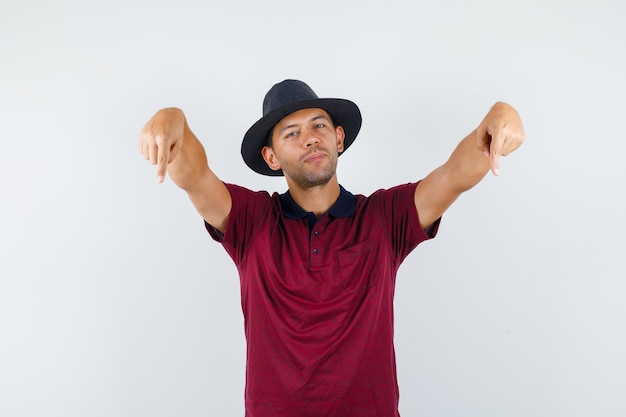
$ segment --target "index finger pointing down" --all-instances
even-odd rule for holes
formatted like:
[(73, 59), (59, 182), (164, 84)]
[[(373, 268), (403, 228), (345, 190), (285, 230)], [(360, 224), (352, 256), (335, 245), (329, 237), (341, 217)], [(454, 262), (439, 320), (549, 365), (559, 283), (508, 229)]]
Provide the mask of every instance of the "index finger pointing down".
[(504, 135), (501, 130), (497, 130), (492, 136), (489, 153), (491, 169), (494, 175), (499, 176), (499, 159), (502, 154), (502, 152), (504, 141)]

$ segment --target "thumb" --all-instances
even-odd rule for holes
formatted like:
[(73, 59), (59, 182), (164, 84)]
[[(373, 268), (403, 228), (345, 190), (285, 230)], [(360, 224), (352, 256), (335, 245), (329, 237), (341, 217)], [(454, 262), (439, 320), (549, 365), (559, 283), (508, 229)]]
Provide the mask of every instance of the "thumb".
[(485, 125), (481, 123), (476, 130), (476, 142), (479, 149), (482, 152), (487, 156), (489, 155), (491, 142), (491, 137), (489, 134)]

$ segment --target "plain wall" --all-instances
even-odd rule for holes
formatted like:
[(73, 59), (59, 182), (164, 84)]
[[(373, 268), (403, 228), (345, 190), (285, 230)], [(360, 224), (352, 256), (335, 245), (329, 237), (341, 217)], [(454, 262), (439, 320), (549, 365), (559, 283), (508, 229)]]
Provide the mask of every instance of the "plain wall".
[(356, 143), (339, 160), (339, 181), (351, 191), (362, 194), (419, 179), (445, 161), (460, 139), (474, 129), (497, 99), (516, 106), (525, 124), (527, 139), (519, 151), (501, 160), (501, 177), (490, 176), (456, 202), (445, 215), (437, 238), (418, 247), (399, 271), (396, 300), (396, 343), (402, 416), (536, 416), (626, 416), (626, 310), (624, 153), (626, 3), (617, 1), (339, 1), (293, 2), (276, 0), (239, 2), (159, 1), (1, 1), (0, 12), (0, 416), (243, 416), (245, 343), (236, 269), (222, 247), (211, 240), (185, 194), (169, 180), (157, 186), (155, 169), (138, 154), (137, 141), (140, 128), (162, 106), (180, 106), (207, 150), (211, 167), (223, 180), (273, 192), (287, 189), (283, 179), (259, 177), (245, 166), (239, 154), (242, 135), (260, 117), (263, 95), (275, 83), (286, 78), (304, 79), (320, 96), (350, 98), (360, 106), (365, 122)]

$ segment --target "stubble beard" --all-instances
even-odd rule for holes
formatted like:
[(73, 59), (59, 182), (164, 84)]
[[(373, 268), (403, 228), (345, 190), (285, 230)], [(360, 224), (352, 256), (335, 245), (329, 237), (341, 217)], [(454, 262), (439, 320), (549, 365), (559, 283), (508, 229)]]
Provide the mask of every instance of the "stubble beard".
[(304, 162), (299, 164), (283, 166), (283, 173), (291, 179), (302, 188), (310, 188), (326, 184), (335, 176), (337, 165), (337, 155), (329, 155), (329, 160), (327, 165), (316, 169), (314, 168), (307, 168)]

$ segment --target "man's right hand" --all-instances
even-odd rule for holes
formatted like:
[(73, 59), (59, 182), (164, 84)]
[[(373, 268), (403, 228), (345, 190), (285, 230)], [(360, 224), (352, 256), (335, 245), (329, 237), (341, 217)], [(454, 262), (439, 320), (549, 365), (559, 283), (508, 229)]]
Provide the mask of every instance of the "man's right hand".
[(145, 159), (150, 161), (153, 165), (157, 165), (157, 180), (160, 184), (164, 181), (167, 170), (167, 165), (173, 161), (182, 146), (186, 122), (184, 114), (181, 109), (173, 108), (166, 108), (158, 111), (146, 124), (141, 130), (139, 141), (139, 149)]
[[(139, 149), (143, 156), (153, 164), (157, 166), (157, 182), (163, 183), (167, 171), (175, 184), (186, 191), (193, 204), (202, 217), (210, 224), (223, 233), (225, 231), (232, 204), (232, 200), (229, 192), (225, 185), (209, 168), (205, 151), (201, 143), (188, 126), (185, 115), (179, 108), (165, 108), (157, 112), (141, 130), (139, 141)], [(183, 149), (183, 140), (185, 144)]]

